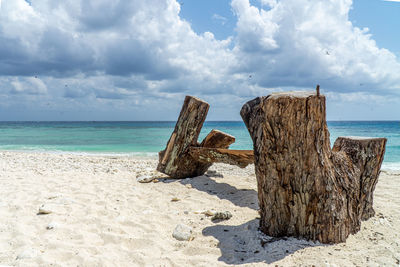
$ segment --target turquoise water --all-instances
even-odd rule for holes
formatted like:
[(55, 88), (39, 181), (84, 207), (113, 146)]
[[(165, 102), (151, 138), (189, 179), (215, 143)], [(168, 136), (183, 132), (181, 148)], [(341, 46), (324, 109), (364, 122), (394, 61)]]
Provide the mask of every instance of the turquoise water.
[[(176, 123), (174, 122), (0, 122), (0, 150), (57, 151), (85, 153), (123, 153), (143, 155), (153, 155), (164, 148)], [(331, 136), (331, 145), (338, 136), (360, 136), (383, 137), (388, 138), (387, 149), (384, 162), (386, 166), (400, 168), (400, 122), (386, 121), (368, 121), (342, 122), (327, 122)], [(199, 140), (203, 138), (213, 129), (218, 129), (236, 137), (236, 141), (230, 148), (235, 149), (252, 149), (252, 142), (243, 122), (225, 122), (206, 122), (201, 133)]]

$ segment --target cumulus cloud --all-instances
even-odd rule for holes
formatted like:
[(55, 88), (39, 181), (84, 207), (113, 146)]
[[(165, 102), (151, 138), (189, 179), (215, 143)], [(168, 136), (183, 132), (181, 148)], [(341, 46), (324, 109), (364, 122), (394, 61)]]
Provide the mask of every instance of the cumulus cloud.
[[(238, 67), (238, 71), (253, 73), (259, 84), (266, 87), (279, 86), (309, 87), (319, 83), (329, 90), (348, 91), (399, 89), (400, 75), (400, 63), (394, 54), (385, 49), (380, 49), (372, 38), (367, 29), (360, 29), (353, 26), (348, 17), (352, 2), (351, 0), (326, 1), (314, 0), (290, 0), (282, 1), (272, 4), (272, 8), (268, 10), (260, 9), (250, 5), (248, 0), (233, 0), (232, 5), (238, 17), (236, 56), (241, 63)], [(360, 88), (361, 83), (364, 87)]]
[(23, 77), (19, 78), (13, 77), (15, 78), (8, 79), (6, 80), (6, 84), (12, 85), (9, 88), (8, 92), (11, 94), (19, 94), (38, 95), (43, 95), (47, 94), (47, 87), (43, 81), (39, 79), (31, 77)]
[[(226, 107), (226, 113), (237, 112), (243, 102), (257, 95), (264, 95), (274, 90), (313, 88), (319, 82), (325, 91), (366, 95), (398, 94), (400, 79), (400, 63), (394, 54), (383, 48), (379, 48), (367, 30), (354, 27), (348, 18), (352, 0), (260, 0), (261, 7), (254, 6), (247, 0), (232, 0), (231, 7), (237, 19), (236, 29), (232, 36), (225, 40), (216, 40), (212, 32), (195, 33), (189, 23), (179, 16), (181, 5), (174, 0), (125, 1), (121, 0), (73, 0), (69, 1), (53, 0), (1, 0), (0, 6), (0, 95), (16, 105), (23, 101), (21, 95), (38, 96), (59, 106), (74, 109), (83, 107), (101, 110), (106, 110), (114, 102), (127, 111), (138, 108), (137, 116), (130, 119), (142, 119), (145, 110), (152, 110), (154, 116), (148, 118), (159, 119), (166, 114), (176, 114), (184, 94), (193, 94)], [(225, 18), (214, 14), (213, 19), (223, 22)]]

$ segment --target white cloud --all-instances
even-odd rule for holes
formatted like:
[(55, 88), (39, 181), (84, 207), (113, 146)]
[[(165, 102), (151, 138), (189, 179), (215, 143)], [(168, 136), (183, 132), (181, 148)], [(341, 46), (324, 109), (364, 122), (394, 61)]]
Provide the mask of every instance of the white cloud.
[(261, 4), (265, 6), (274, 7), (277, 5), (278, 0), (260, 0)]
[(29, 77), (25, 77), (21, 78), (13, 78), (9, 80), (9, 82), (12, 86), (10, 89), (9, 93), (14, 94), (22, 94), (39, 95), (43, 95), (47, 93), (47, 87), (43, 81), (37, 78)]
[(227, 18), (218, 14), (213, 14), (212, 18), (215, 20), (221, 21), (219, 22), (223, 25), (225, 25), (228, 20)]
[[(58, 106), (72, 109), (87, 108), (105, 110), (118, 101), (119, 109), (131, 110), (140, 107), (138, 116), (130, 119), (141, 119), (146, 110), (152, 110), (153, 119), (175, 119), (161, 115), (176, 112), (184, 94), (197, 95), (227, 108), (226, 112), (238, 112), (241, 103), (256, 95), (266, 94), (274, 90), (304, 88), (311, 89), (318, 83), (329, 91), (365, 95), (382, 95), (389, 91), (393, 94), (399, 94), (400, 74), (400, 64), (395, 55), (387, 50), (379, 48), (367, 30), (354, 27), (348, 18), (352, 0), (260, 0), (262, 8), (251, 5), (248, 0), (232, 0), (232, 7), (237, 17), (237, 24), (234, 36), (226, 40), (216, 40), (212, 32), (195, 33), (188, 22), (179, 18), (180, 6), (175, 0), (124, 1), (120, 0), (32, 0), (30, 6), (25, 0), (2, 0), (0, 12), (0, 72), (3, 76), (0, 80), (0, 94), (11, 103), (19, 104), (24, 94), (30, 96), (39, 95)], [(223, 17), (214, 14), (214, 19), (225, 21)]]
[[(363, 90), (378, 90), (389, 89), (398, 90), (400, 82), (400, 64), (395, 55), (386, 49), (380, 49), (369, 34), (367, 29), (362, 30), (353, 26), (348, 17), (352, 2), (351, 0), (324, 1), (316, 0), (292, 0), (280, 1), (268, 11), (251, 6), (248, 0), (233, 0), (232, 5), (238, 16), (237, 33), (237, 61), (241, 63), (238, 70), (252, 74), (262, 86), (288, 86), (309, 87), (319, 83), (332, 90), (350, 91)], [(368, 86), (360, 88), (361, 83)]]

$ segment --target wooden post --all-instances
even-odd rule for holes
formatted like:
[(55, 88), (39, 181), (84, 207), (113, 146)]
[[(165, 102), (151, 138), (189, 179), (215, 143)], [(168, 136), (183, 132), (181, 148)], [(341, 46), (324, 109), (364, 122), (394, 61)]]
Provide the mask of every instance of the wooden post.
[(261, 218), (260, 229), (269, 236), (295, 236), (327, 243), (335, 243), (344, 242), (349, 235), (357, 232), (360, 228), (361, 220), (370, 218), (374, 213), (372, 206), (372, 196), (378, 177), (385, 150), (386, 138), (338, 138), (332, 151), (330, 147), (329, 133), (326, 125), (325, 104), (325, 95), (316, 96), (314, 92), (290, 92), (274, 94), (264, 97), (259, 97), (245, 104), (240, 112), (253, 140), (254, 147), (255, 167), (258, 185), (258, 194)]
[(186, 96), (177, 122), (174, 130), (168, 142), (165, 150), (159, 152), (159, 163), (157, 167), (157, 170), (175, 178), (184, 178), (197, 176), (203, 174), (198, 172), (199, 167), (197, 162), (194, 162), (192, 158), (188, 153), (189, 147), (192, 146), (197, 146), (197, 141), (203, 124), (206, 118), (209, 108), (209, 104), (197, 98), (190, 96)]

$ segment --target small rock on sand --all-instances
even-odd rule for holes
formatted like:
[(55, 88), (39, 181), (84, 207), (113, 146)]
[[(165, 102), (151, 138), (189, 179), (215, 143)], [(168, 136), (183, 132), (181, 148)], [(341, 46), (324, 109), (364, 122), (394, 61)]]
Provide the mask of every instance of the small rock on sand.
[(33, 258), (37, 256), (37, 252), (35, 250), (31, 248), (28, 248), (24, 250), (20, 253), (18, 255), (16, 259), (19, 260), (25, 259), (29, 259)]
[(58, 224), (55, 222), (50, 222), (46, 227), (47, 231), (48, 230), (54, 229), (58, 227)]
[(224, 211), (226, 212), (216, 212), (211, 219), (211, 220), (215, 221), (213, 220), (229, 220), (232, 216), (232, 214), (228, 211)]
[(178, 224), (175, 228), (172, 235), (174, 238), (180, 241), (187, 241), (191, 240), (192, 236), (192, 228), (186, 225), (182, 224)]
[(143, 183), (149, 183), (153, 181), (153, 180), (157, 178), (154, 177), (149, 175), (145, 175), (141, 176), (136, 179), (138, 181), (136, 182)]
[(214, 212), (213, 212), (209, 210), (205, 211), (204, 211), (201, 213), (209, 217), (214, 215)]
[(39, 207), (38, 214), (39, 215), (41, 215), (53, 213), (53, 207), (51, 205), (47, 204), (43, 204)]

